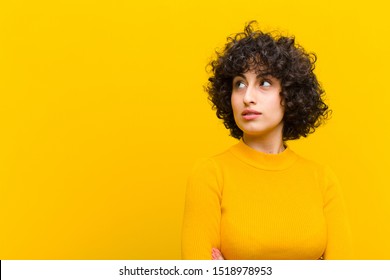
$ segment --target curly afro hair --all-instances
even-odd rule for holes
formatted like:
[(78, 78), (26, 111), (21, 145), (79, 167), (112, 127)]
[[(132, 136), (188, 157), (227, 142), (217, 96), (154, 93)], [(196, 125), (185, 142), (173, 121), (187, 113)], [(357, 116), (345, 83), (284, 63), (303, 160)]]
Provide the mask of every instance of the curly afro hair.
[(320, 85), (313, 71), (315, 67), (316, 57), (315, 53), (307, 53), (300, 45), (296, 44), (294, 37), (274, 36), (254, 28), (256, 21), (252, 21), (245, 25), (244, 32), (238, 33), (227, 38), (227, 42), (223, 51), (217, 53), (217, 57), (209, 63), (211, 75), (205, 89), (208, 94), (208, 99), (213, 103), (212, 108), (216, 110), (217, 118), (222, 119), (226, 128), (230, 129), (230, 135), (235, 138), (240, 139), (244, 134), (235, 122), (231, 102), (232, 86), (233, 78), (250, 70), (254, 70), (265, 75), (270, 75), (280, 80), (282, 89), (280, 93), (285, 112), (283, 119), (283, 141), (298, 139), (312, 133), (326, 120), (330, 117), (331, 111), (323, 101), (324, 91)]

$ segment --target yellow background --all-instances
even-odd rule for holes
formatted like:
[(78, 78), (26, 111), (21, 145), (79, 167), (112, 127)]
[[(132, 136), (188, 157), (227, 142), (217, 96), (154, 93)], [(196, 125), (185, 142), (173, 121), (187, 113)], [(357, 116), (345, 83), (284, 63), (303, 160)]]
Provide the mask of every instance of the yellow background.
[(202, 87), (208, 78), (204, 68), (216, 48), (222, 47), (228, 35), (242, 30), (245, 23), (255, 18), (265, 30), (279, 29), (284, 35), (295, 35), (298, 43), (319, 55), (316, 72), (327, 93), (327, 99), (334, 112), (333, 117), (328, 123), (306, 139), (290, 142), (290, 146), (301, 155), (331, 165), (341, 181), (349, 213), (357, 259), (390, 259), (389, 116), (390, 104), (389, 81), (389, 16), (385, 1), (315, 1), (311, 0), (289, 1), (173, 1), (75, 1), (9, 1), (0, 3), (0, 216), (0, 259), (180, 259), (180, 236), (186, 178), (196, 159), (218, 153), (235, 143), (211, 109)]

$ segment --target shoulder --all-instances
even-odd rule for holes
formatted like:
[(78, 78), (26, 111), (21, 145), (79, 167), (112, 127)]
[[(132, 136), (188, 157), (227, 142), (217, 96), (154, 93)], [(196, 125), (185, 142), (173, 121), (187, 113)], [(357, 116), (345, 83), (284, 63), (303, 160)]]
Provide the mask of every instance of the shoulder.
[(196, 161), (193, 166), (188, 179), (188, 186), (194, 185), (201, 186), (213, 186), (218, 188), (218, 186), (222, 186), (223, 179), (221, 174), (221, 170), (213, 157), (207, 158), (201, 158)]
[(196, 176), (199, 174), (201, 174), (207, 172), (217, 172), (219, 168), (216, 163), (214, 158), (212, 157), (208, 157), (206, 158), (201, 158), (197, 159), (193, 165), (190, 175), (191, 176)]
[(298, 154), (296, 154), (298, 159), (297, 162), (298, 163), (301, 165), (305, 166), (305, 167), (310, 169), (319, 173), (319, 175), (325, 176), (327, 177), (332, 176), (330, 177), (334, 176), (334, 172), (333, 172), (331, 167), (327, 164), (304, 157)]
[(331, 166), (327, 164), (322, 163), (307, 159), (302, 159), (307, 166), (311, 166), (312, 170), (316, 173), (314, 173), (317, 179), (318, 185), (323, 195), (325, 204), (337, 197), (342, 197), (342, 192), (339, 179)]
[(337, 176), (333, 169), (330, 165), (320, 162), (309, 159), (300, 155), (297, 155), (298, 158), (297, 163), (299, 166), (299, 168), (303, 168), (309, 172), (314, 173), (321, 186), (324, 188), (334, 185), (338, 185), (339, 183)]
[(216, 154), (209, 157), (200, 158), (196, 160), (192, 167), (188, 180), (189, 185), (194, 185), (213, 186), (222, 191), (224, 178), (223, 174), (224, 166), (228, 160), (228, 157), (232, 157), (231, 156), (228, 148), (224, 151)]
[(230, 151), (231, 147), (228, 147), (230, 148), (224, 150), (224, 151), (217, 153), (209, 157), (205, 157), (197, 159), (193, 165), (191, 173), (193, 175), (198, 173), (209, 172), (220, 172), (222, 168), (223, 163), (225, 162), (227, 157), (231, 157)]

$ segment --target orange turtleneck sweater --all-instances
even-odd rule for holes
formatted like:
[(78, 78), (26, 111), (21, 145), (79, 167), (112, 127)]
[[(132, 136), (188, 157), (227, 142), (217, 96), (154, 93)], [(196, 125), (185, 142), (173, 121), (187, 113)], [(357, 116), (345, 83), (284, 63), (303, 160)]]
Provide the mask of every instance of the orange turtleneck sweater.
[(318, 259), (322, 257), (326, 259), (351, 259), (350, 235), (344, 205), (337, 180), (329, 168), (300, 157), (289, 148), (278, 154), (267, 154), (251, 149), (242, 140), (225, 152), (198, 163), (194, 168), (189, 178), (187, 187), (182, 236), (182, 259), (211, 259), (211, 251), (213, 247), (220, 250), (225, 259)]

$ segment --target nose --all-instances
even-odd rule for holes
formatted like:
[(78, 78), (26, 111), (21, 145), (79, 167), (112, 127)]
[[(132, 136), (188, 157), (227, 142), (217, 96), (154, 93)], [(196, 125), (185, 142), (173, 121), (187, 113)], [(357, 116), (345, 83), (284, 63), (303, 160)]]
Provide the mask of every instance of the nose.
[(256, 104), (255, 95), (255, 88), (252, 86), (248, 86), (244, 96), (243, 101), (245, 105)]

